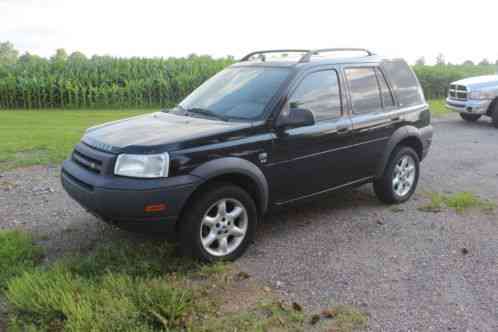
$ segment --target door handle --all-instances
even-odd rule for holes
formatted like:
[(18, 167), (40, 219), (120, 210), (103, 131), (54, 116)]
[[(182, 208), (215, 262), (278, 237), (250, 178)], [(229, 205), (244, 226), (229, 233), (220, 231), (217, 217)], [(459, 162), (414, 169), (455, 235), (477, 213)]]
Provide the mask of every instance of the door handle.
[(391, 122), (397, 122), (401, 120), (402, 119), (398, 116), (396, 117), (391, 118)]
[(338, 127), (337, 130), (337, 134), (342, 135), (349, 133), (351, 129), (349, 127), (345, 126), (346, 127)]

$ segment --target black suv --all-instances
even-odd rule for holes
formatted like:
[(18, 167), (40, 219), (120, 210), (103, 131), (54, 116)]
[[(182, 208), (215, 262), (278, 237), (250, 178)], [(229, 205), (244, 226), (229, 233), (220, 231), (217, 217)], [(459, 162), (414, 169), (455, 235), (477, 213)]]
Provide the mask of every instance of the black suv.
[[(432, 138), (432, 130), (430, 113), (418, 80), (405, 61), (382, 58), (362, 49), (327, 49), (323, 50), (280, 50), (253, 52), (208, 80), (172, 109), (105, 124), (88, 129), (69, 159), (64, 162), (61, 175), (65, 190), (86, 209), (101, 219), (126, 229), (140, 231), (166, 231), (175, 232), (185, 253), (206, 261), (235, 259), (243, 253), (253, 238), (257, 224), (270, 207), (285, 205), (340, 189), (372, 182), (378, 198), (387, 203), (401, 203), (410, 198), (416, 188), (419, 176), (419, 163), (427, 154)], [(352, 55), (343, 51), (366, 53)]]

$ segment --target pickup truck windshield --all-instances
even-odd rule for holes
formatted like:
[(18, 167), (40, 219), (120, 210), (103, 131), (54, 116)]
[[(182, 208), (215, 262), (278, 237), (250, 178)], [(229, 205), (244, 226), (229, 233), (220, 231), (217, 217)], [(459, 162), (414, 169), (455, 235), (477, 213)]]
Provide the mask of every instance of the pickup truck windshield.
[(229, 120), (229, 119), (242, 120), (255, 120), (262, 116), (264, 110), (267, 104), (277, 91), (289, 75), (290, 71), (285, 68), (243, 67), (234, 67), (225, 69), (208, 80), (195, 90), (179, 104), (180, 108), (189, 111), (203, 110), (202, 114), (207, 116), (212, 115)]

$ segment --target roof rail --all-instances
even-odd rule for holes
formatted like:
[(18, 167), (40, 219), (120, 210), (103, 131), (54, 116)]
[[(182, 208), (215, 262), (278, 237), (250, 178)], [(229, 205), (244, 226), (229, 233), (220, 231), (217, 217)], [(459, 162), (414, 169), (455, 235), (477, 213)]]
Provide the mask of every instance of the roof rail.
[(312, 56), (314, 55), (318, 55), (319, 53), (330, 52), (348, 52), (352, 51), (354, 52), (358, 51), (359, 52), (363, 52), (367, 53), (367, 56), (372, 56), (375, 54), (373, 53), (367, 49), (359, 48), (330, 48), (328, 49), (322, 49), (312, 50), (306, 53), (299, 61), (299, 63), (309, 62)]
[(360, 48), (329, 48), (327, 49), (306, 50), (304, 49), (287, 49), (269, 50), (257, 51), (250, 53), (245, 56), (240, 60), (241, 62), (248, 61), (254, 56), (259, 55), (264, 62), (265, 60), (264, 54), (279, 53), (305, 53), (298, 62), (301, 63), (309, 62), (312, 56), (317, 55), (320, 53), (331, 52), (365, 52), (368, 56), (372, 56), (375, 54), (368, 49)]
[(258, 51), (250, 53), (245, 56), (240, 60), (241, 62), (250, 60), (250, 58), (256, 55), (258, 55), (263, 56), (263, 60), (264, 58), (264, 54), (273, 53), (307, 53), (311, 52), (311, 50), (297, 49), (281, 49), (277, 50), (268, 50)]

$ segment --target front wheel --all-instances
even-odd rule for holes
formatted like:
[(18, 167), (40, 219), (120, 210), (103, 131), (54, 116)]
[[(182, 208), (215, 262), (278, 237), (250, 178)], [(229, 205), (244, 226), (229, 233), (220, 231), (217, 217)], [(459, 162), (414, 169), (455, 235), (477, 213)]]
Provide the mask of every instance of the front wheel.
[(470, 122), (474, 122), (478, 121), (481, 117), (482, 116), (478, 114), (474, 114), (460, 113), (461, 118), (466, 121)]
[(180, 245), (183, 253), (206, 262), (225, 261), (234, 260), (243, 254), (252, 240), (257, 222), (258, 214), (254, 201), (249, 194), (240, 187), (229, 184), (215, 184), (197, 196), (185, 214), (180, 228), (181, 241)]
[(382, 201), (389, 204), (398, 204), (407, 201), (414, 193), (418, 183), (419, 175), (419, 158), (416, 152), (411, 147), (403, 146), (396, 149), (392, 154), (388, 164), (385, 169), (384, 173), (381, 178), (374, 181), (374, 190), (378, 198)]

